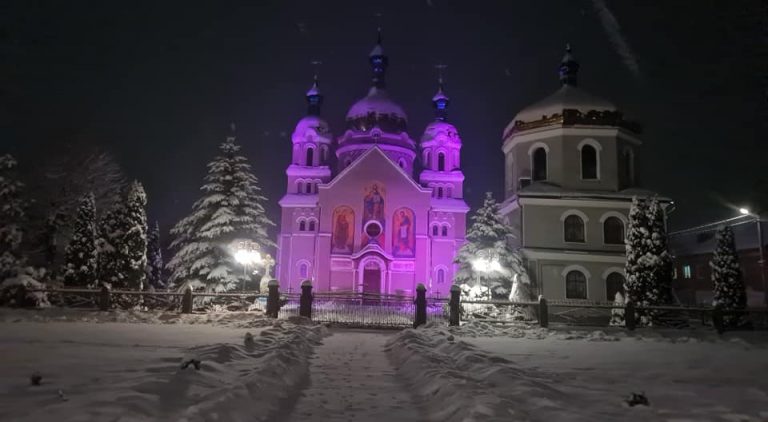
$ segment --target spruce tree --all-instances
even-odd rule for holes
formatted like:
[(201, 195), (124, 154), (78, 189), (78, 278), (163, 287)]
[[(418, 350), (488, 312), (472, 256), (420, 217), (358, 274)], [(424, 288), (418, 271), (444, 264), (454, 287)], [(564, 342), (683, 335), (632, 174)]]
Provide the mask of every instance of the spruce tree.
[[(520, 256), (509, 244), (509, 237), (513, 235), (512, 229), (503, 223), (499, 214), (499, 207), (491, 193), (487, 192), (483, 205), (471, 218), (473, 222), (466, 236), (467, 243), (462, 246), (454, 260), (459, 265), (459, 269), (454, 278), (454, 284), (470, 286), (470, 290), (478, 285), (491, 293), (491, 297), (503, 297), (510, 293), (514, 276), (516, 273), (518, 281), (527, 287), (530, 283), (527, 272)], [(478, 259), (498, 262), (498, 267), (482, 270), (473, 265)], [(527, 290), (521, 287), (516, 291), (523, 292)]]
[(11, 155), (2, 155), (0, 159), (0, 282), (7, 278), (15, 276), (20, 263), (20, 253), (19, 248), (23, 237), (22, 222), (25, 216), (25, 203), (22, 197), (23, 184), (15, 177), (16, 161)]
[(134, 181), (130, 186), (127, 193), (125, 205), (125, 210), (122, 214), (123, 219), (121, 223), (124, 228), (124, 234), (122, 240), (123, 249), (125, 256), (123, 261), (126, 286), (133, 289), (142, 289), (146, 276), (145, 272), (147, 263), (147, 226), (146, 211), (147, 199), (143, 186), (138, 181)]
[(117, 288), (123, 287), (125, 283), (125, 274), (121, 271), (124, 267), (124, 251), (122, 241), (124, 234), (121, 222), (125, 219), (122, 215), (125, 211), (124, 204), (120, 202), (116, 202), (114, 206), (101, 217), (99, 224), (98, 237), (97, 241), (98, 255), (98, 278), (100, 282), (108, 283), (111, 286)]
[[(714, 292), (713, 305), (727, 311), (737, 311), (746, 309), (747, 297), (734, 240), (733, 230), (728, 226), (724, 226), (717, 232), (717, 247), (709, 264), (712, 272), (712, 279), (714, 286)], [(741, 318), (736, 315), (725, 315), (723, 319), (728, 325), (737, 325)]]
[(252, 172), (246, 158), (239, 154), (240, 146), (236, 144), (234, 136), (230, 136), (220, 146), (220, 155), (208, 164), (208, 173), (201, 188), (203, 195), (193, 206), (193, 212), (178, 222), (171, 231), (173, 238), (171, 248), (176, 252), (167, 266), (171, 272), (170, 281), (180, 287), (189, 286), (196, 289), (203, 288), (208, 291), (226, 291), (234, 289), (242, 283), (244, 275), (242, 270), (233, 257), (233, 245), (239, 239), (247, 239), (256, 243), (263, 248), (274, 245), (267, 235), (267, 227), (274, 224), (269, 220), (262, 205), (267, 199), (261, 195), (257, 179)]
[(96, 270), (97, 264), (97, 256), (95, 211), (95, 202), (94, 195), (89, 193), (81, 199), (74, 225), (72, 238), (66, 249), (66, 264), (64, 278), (65, 284), (77, 286), (92, 286), (96, 284), (97, 276)]
[(646, 290), (649, 283), (649, 276), (642, 264), (642, 258), (645, 254), (647, 249), (646, 239), (648, 238), (647, 205), (643, 198), (634, 197), (631, 205), (625, 243), (626, 257), (625, 272), (626, 276), (625, 289), (627, 296), (626, 300), (632, 301), (638, 306), (645, 304)]
[(653, 197), (648, 205), (647, 214), (647, 219), (649, 226), (649, 238), (648, 251), (646, 255), (650, 274), (651, 283), (646, 293), (649, 302), (653, 305), (667, 305), (672, 303), (672, 292), (673, 260), (668, 248), (668, 243), (666, 231), (666, 217), (662, 206), (657, 197)]
[(147, 241), (147, 255), (146, 278), (148, 285), (156, 289), (161, 289), (166, 287), (163, 278), (163, 263), (162, 252), (160, 244), (160, 232), (159, 225), (156, 221), (155, 223), (148, 232)]

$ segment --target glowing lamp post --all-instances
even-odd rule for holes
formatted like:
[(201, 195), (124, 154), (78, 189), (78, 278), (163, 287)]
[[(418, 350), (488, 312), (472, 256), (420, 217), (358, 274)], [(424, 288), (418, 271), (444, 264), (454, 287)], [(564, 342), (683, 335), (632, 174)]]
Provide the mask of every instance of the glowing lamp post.
[(757, 231), (759, 251), (759, 256), (758, 263), (760, 267), (760, 271), (762, 284), (764, 295), (763, 302), (764, 300), (764, 305), (768, 306), (768, 284), (766, 280), (765, 263), (765, 253), (764, 251), (761, 219), (759, 215), (753, 214), (746, 208), (739, 208), (740, 215), (753, 217), (757, 227)]
[(245, 291), (247, 278), (249, 277), (247, 272), (250, 265), (257, 265), (263, 261), (257, 244), (248, 241), (244, 241), (239, 243), (234, 255), (235, 260), (243, 267), (244, 272), (243, 289), (241, 290)]
[[(502, 268), (497, 258), (490, 253), (481, 254), (477, 259), (472, 261), (473, 270), (475, 270), (477, 274), (477, 280), (479, 286), (480, 284), (480, 278), (481, 274), (486, 275), (495, 272), (501, 272)], [(490, 298), (490, 288), (488, 288), (489, 300)]]

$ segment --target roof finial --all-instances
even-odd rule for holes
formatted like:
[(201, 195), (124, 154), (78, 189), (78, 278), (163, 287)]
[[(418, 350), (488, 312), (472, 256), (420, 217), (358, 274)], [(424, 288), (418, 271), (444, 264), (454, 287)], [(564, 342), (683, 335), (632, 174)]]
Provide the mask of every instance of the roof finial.
[(566, 43), (566, 51), (561, 62), (559, 70), (560, 80), (562, 85), (577, 86), (577, 78), (579, 67), (579, 63), (573, 56), (570, 43)]
[[(377, 30), (377, 43), (369, 54), (369, 61), (371, 65), (373, 73), (372, 81), (375, 88), (381, 89), (385, 88), (385, 72), (388, 65), (388, 59), (383, 50), (382, 43), (381, 27), (379, 26)], [(376, 15), (380, 17), (380, 14)]]
[(308, 104), (308, 108), (307, 115), (320, 115), (320, 108), (322, 104), (323, 98), (322, 94), (320, 92), (319, 88), (318, 67), (323, 63), (318, 60), (314, 60), (310, 63), (314, 66), (313, 84), (306, 94), (306, 99)]
[(234, 142), (236, 138), (236, 126), (234, 122), (230, 122), (229, 129), (230, 129), (230, 133), (228, 135), (226, 139), (227, 142)]
[(439, 64), (434, 67), (438, 70), (438, 91), (432, 99), (433, 106), (435, 110), (436, 119), (444, 122), (447, 118), (447, 108), (450, 102), (450, 100), (444, 92), (444, 83), (443, 72), (448, 66), (443, 64)]

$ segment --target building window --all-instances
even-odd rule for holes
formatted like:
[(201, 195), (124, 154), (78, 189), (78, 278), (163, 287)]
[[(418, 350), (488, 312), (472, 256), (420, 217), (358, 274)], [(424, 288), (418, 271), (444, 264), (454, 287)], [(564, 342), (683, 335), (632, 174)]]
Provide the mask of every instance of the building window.
[(630, 186), (634, 184), (633, 175), (633, 158), (631, 150), (628, 149), (623, 152), (623, 177), (625, 185)]
[(445, 280), (445, 270), (441, 269), (440, 268), (437, 272), (437, 284), (444, 284)]
[(591, 145), (584, 145), (581, 149), (581, 163), (582, 179), (587, 180), (593, 180), (598, 179), (598, 165), (597, 150)]
[(532, 163), (533, 164), (532, 175), (533, 181), (547, 180), (547, 152), (543, 147), (539, 147), (533, 152)]
[(424, 156), (424, 167), (429, 168), (431, 168), (431, 155), (429, 150), (426, 150)]
[(443, 198), (443, 187), (438, 187), (437, 192), (437, 198)]
[(300, 181), (298, 182), (297, 183), (297, 193), (303, 193), (304, 185), (305, 184), (301, 181)]
[(585, 228), (584, 221), (577, 215), (573, 214), (566, 217), (563, 224), (564, 224), (565, 242), (581, 243), (585, 243)]
[(451, 198), (452, 196), (452, 186), (448, 186), (447, 188), (446, 186), (446, 196), (447, 198)]
[(581, 271), (575, 270), (569, 271), (566, 276), (566, 299), (587, 299), (587, 284), (585, 275)]
[(312, 166), (313, 164), (314, 148), (308, 148), (306, 152), (306, 166)]
[(441, 152), (441, 153), (438, 154), (438, 171), (445, 171), (445, 154)]
[(308, 265), (303, 263), (302, 263), (299, 268), (299, 273), (301, 278), (306, 279), (308, 276)]
[(308, 224), (308, 230), (313, 232), (315, 231), (315, 227), (316, 225), (315, 220), (310, 220)]
[(321, 148), (321, 154), (322, 164), (326, 164), (328, 160), (328, 147), (324, 145)]
[(305, 220), (301, 220), (299, 223), (299, 231), (306, 231), (306, 222)]
[(309, 181), (306, 185), (306, 192), (307, 194), (311, 194), (313, 190), (313, 188), (312, 183), (309, 183)]
[(607, 244), (617, 245), (624, 244), (625, 237), (624, 228), (624, 223), (620, 218), (616, 217), (610, 217), (605, 220), (603, 224), (604, 236), (604, 242)]
[(448, 235), (448, 226), (442, 226), (441, 231), (441, 236), (443, 237), (447, 237)]
[(691, 279), (692, 277), (692, 269), (690, 265), (684, 265), (683, 268), (683, 277), (686, 279)]
[(432, 228), (432, 235), (436, 237), (437, 235), (438, 237), (438, 230), (439, 230), (437, 225), (433, 225)]
[(615, 301), (616, 295), (617, 293), (621, 293), (624, 297), (624, 287), (625, 279), (623, 275), (616, 272), (612, 272), (606, 279), (606, 297), (609, 302)]

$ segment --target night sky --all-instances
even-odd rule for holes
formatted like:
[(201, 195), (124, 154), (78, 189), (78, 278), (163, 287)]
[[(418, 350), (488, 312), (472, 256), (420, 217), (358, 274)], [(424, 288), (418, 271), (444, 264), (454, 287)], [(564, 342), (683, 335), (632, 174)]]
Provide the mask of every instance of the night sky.
[[(638, 173), (643, 185), (677, 201), (671, 226), (681, 227), (732, 215), (725, 203), (747, 203), (756, 177), (768, 167), (766, 92), (766, 10), (761, 1), (472, 1), (414, 0), (368, 2), (293, 1), (207, 2), (115, 2), (13, 1), (0, 9), (0, 150), (17, 154), (27, 171), (60, 144), (75, 141), (99, 145), (114, 154), (129, 177), (143, 181), (149, 194), (150, 216), (167, 229), (190, 210), (205, 172), (205, 164), (212, 158), (232, 121), (270, 201), (270, 216), (279, 222), (277, 201), (285, 191), (284, 171), (289, 161), (291, 131), (305, 112), (304, 93), (311, 84), (313, 59), (324, 62), (319, 71), (325, 102), (323, 113), (336, 137), (341, 134), (345, 112), (354, 101), (366, 94), (371, 80), (366, 56), (375, 42), (376, 28), (380, 23), (390, 64), (387, 80), (390, 93), (409, 113), (409, 134), (416, 140), (432, 117), (430, 100), (436, 89), (435, 63), (446, 64), (447, 91), (453, 102), (448, 116), (462, 134), (466, 197), (474, 207), (486, 189), (501, 199), (503, 181), (502, 130), (520, 109), (558, 89), (557, 69), (567, 41), (581, 63), (580, 86), (620, 105), (628, 117), (645, 125)], [(618, 27), (599, 5), (606, 3)]]

